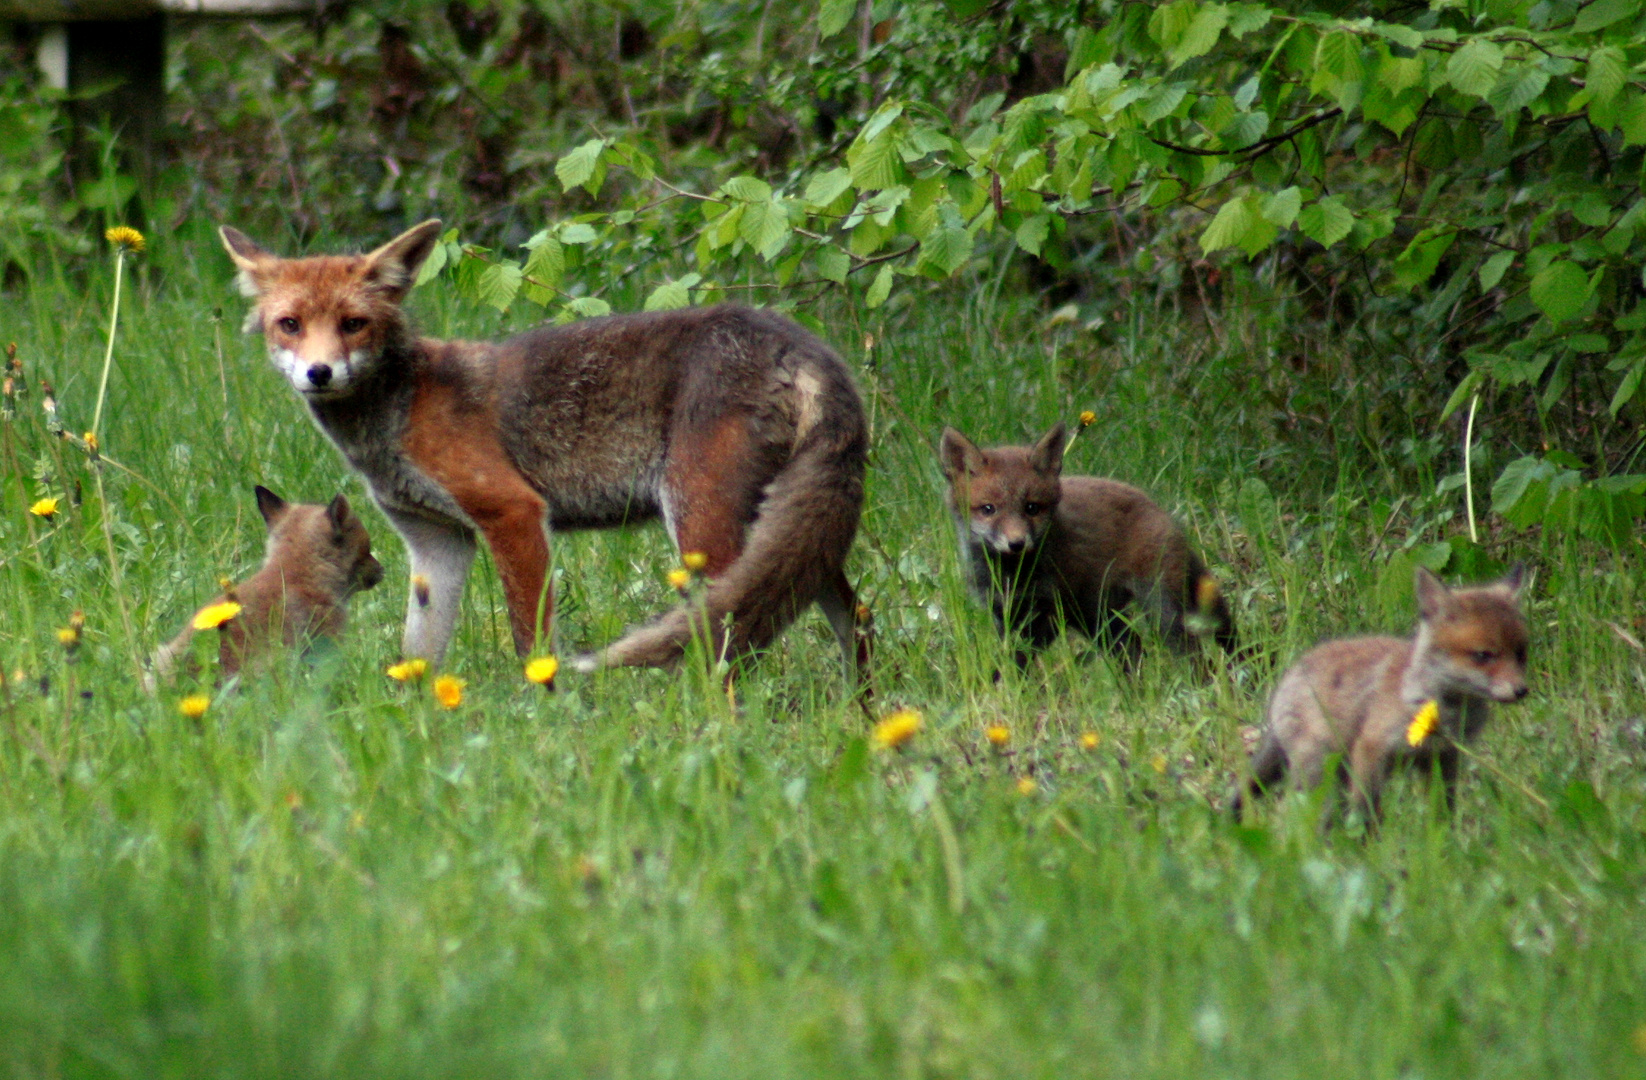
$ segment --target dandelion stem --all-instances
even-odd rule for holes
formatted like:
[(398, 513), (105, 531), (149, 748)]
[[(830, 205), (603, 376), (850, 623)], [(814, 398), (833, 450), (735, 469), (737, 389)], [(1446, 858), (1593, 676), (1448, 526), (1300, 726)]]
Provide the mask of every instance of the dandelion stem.
[(101, 374), (91, 431), (100, 438), (100, 421), (105, 401), (107, 388), (112, 364), (112, 357), (117, 328), (121, 297), (125, 248), (121, 246), (116, 248), (116, 262), (113, 301), (104, 362)]
[(1466, 425), (1464, 444), (1464, 462), (1467, 516), (1471, 543), (1479, 544), (1473, 500), (1471, 458), (1472, 454), (1472, 432), (1479, 396), (1478, 391), (1471, 399)]

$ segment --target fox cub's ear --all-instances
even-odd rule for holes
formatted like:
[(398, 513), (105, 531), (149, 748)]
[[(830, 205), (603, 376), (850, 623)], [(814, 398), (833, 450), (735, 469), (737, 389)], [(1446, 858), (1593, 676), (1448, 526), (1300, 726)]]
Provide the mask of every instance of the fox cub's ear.
[(1509, 599), (1516, 600), (1523, 588), (1526, 576), (1526, 569), (1524, 563), (1517, 562), (1512, 566), (1504, 577), (1497, 582), (1496, 586), (1507, 594)]
[(254, 491), (259, 511), (268, 526), (272, 528), (280, 517), (284, 514), (288, 507), (287, 502), (269, 489), (261, 485), (255, 485)]
[(326, 514), (335, 536), (340, 538), (344, 532), (346, 524), (350, 516), (351, 508), (345, 496), (340, 493), (329, 503), (326, 509)]
[(244, 296), (255, 298), (261, 294), (260, 274), (276, 257), (263, 250), (242, 232), (227, 225), (219, 227), (219, 235), (224, 246), (238, 270), (237, 285)]
[(981, 471), (983, 463), (981, 451), (963, 435), (952, 427), (945, 427), (940, 440), (940, 458), (945, 474), (952, 482), (962, 476), (975, 474)]
[(366, 278), (384, 288), (396, 302), (409, 292), (423, 263), (433, 249), (441, 231), (442, 221), (432, 218), (414, 227), (364, 257), (367, 263)]
[(1421, 619), (1431, 620), (1438, 616), (1445, 606), (1451, 595), (1450, 589), (1425, 567), (1419, 565), (1414, 572), (1414, 587), (1418, 602)]
[(1044, 474), (1053, 474), (1061, 472), (1065, 444), (1066, 426), (1060, 421), (1032, 447), (1029, 456), (1029, 464), (1038, 472)]

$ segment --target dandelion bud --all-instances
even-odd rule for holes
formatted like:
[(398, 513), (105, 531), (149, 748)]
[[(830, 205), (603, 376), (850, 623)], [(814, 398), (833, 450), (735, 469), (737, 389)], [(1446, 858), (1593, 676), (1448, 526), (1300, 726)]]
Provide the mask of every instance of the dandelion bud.
[(1080, 412), (1078, 420), (1080, 428), (1085, 428), (1090, 426), (1095, 422), (1096, 416), (1095, 412), (1090, 410)]

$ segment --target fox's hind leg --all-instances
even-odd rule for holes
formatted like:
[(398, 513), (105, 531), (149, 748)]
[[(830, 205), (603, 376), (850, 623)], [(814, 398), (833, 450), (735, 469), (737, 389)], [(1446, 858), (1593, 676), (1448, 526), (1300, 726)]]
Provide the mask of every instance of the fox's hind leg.
[(1266, 729), (1257, 748), (1252, 754), (1249, 777), (1237, 783), (1231, 795), (1229, 808), (1234, 817), (1239, 821), (1246, 796), (1259, 797), (1284, 778), (1288, 762), (1284, 748), (1272, 729)]
[(746, 528), (755, 517), (757, 500), (766, 479), (758, 465), (758, 450), (747, 417), (731, 413), (701, 430), (677, 431), (671, 445), (662, 481), (661, 502), (666, 525), (680, 553), (701, 553), (707, 560), (703, 571), (711, 578), (723, 573), (742, 553)]
[(824, 591), (817, 599), (839, 643), (848, 676), (865, 694), (868, 690), (868, 676), (872, 650), (873, 626), (867, 608), (860, 609), (855, 592), (843, 572), (838, 572), (824, 585)]

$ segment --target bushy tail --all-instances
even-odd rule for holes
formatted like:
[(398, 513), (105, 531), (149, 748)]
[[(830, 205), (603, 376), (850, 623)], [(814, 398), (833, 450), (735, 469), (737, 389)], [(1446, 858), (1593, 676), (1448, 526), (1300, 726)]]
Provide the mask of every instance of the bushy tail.
[(821, 596), (842, 569), (858, 524), (863, 500), (864, 447), (861, 433), (853, 423), (846, 432), (829, 433), (824, 422), (813, 427), (782, 471), (769, 483), (742, 554), (708, 586), (704, 598), (674, 610), (649, 625), (633, 630), (600, 653), (572, 661), (581, 671), (603, 666), (668, 666), (677, 662), (694, 636), (706, 636), (716, 655), (734, 659), (770, 643), (810, 603)]

